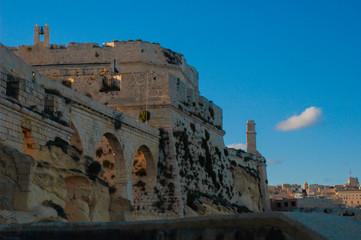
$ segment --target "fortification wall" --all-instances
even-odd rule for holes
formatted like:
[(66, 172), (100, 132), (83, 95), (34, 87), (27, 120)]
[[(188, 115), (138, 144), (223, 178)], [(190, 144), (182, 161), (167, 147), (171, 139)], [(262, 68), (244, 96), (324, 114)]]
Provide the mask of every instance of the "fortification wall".
[(191, 88), (175, 76), (168, 72), (163, 71), (157, 72), (149, 72), (119, 73), (121, 74), (112, 73), (109, 66), (103, 65), (84, 64), (80, 66), (69, 65), (67, 68), (63, 67), (61, 72), (56, 73), (61, 75), (52, 75), (52, 69), (43, 68), (43, 73), (59, 81), (66, 81), (66, 84), (70, 84), (72, 88), (98, 101), (124, 112), (137, 119), (141, 111), (146, 110), (150, 111), (151, 117), (148, 123), (157, 128), (164, 127), (165, 122), (161, 119), (165, 116), (160, 112), (163, 107), (170, 105), (181, 110), (186, 114), (190, 114), (197, 118), (214, 126), (220, 130), (222, 129), (222, 110), (211, 101), (200, 95), (198, 91)]
[[(46, 89), (50, 90), (61, 96), (65, 99), (68, 99), (80, 105), (91, 109), (107, 117), (114, 118), (114, 114), (116, 113), (113, 108), (108, 107), (103, 104), (75, 91), (74, 90), (48, 78), (39, 74), (35, 69), (27, 64), (19, 58), (12, 54), (10, 50), (1, 44), (0, 45), (1, 54), (0, 63), (1, 70), (6, 73), (22, 79), (19, 79), (26, 85), (19, 85), (21, 88), (19, 94), (19, 103), (25, 107), (30, 108), (34, 105), (40, 109), (44, 106), (44, 98)], [(155, 129), (126, 115), (119, 112), (122, 116), (122, 123), (133, 127), (157, 136), (159, 132)], [(6, 91), (4, 87), (7, 83), (2, 81), (1, 86), (1, 93), (6, 95)], [(33, 81), (29, 81), (30, 78)]]
[[(124, 114), (119, 112), (52, 80), (43, 77), (8, 50), (0, 44), (1, 90), (0, 103), (0, 134), (1, 144), (32, 156), (38, 161), (42, 158), (45, 146), (56, 145), (61, 147), (66, 154), (58, 159), (60, 165), (57, 170), (65, 169), (83, 174), (90, 174), (75, 164), (80, 159), (89, 165), (102, 136), (106, 136), (112, 146), (115, 160), (115, 179), (114, 184), (116, 188), (117, 197), (125, 198), (133, 204), (146, 204), (152, 198), (137, 199), (133, 185), (137, 179), (132, 177), (133, 164), (138, 153), (143, 154), (146, 162), (146, 170), (148, 174), (146, 179), (149, 187), (155, 186), (156, 182), (159, 139), (159, 131)], [(31, 167), (26, 168), (34, 177), (23, 181), (28, 185), (27, 197), (17, 197), (23, 202), (15, 205), (25, 210), (30, 210), (32, 205), (41, 204), (47, 196), (51, 197), (54, 192), (50, 181), (49, 185), (50, 189), (46, 190), (32, 182), (38, 182), (43, 176), (40, 169)], [(44, 174), (47, 178), (53, 179), (63, 175), (57, 171)], [(75, 150), (66, 145), (71, 142), (79, 142), (80, 149)], [(59, 185), (57, 191), (67, 192), (64, 185)], [(65, 205), (57, 197), (52, 200)], [(87, 183), (88, 187), (92, 188), (91, 182)], [(75, 163), (68, 161), (69, 157)], [(81, 190), (84, 184), (79, 184)], [(72, 140), (76, 135), (76, 141)], [(13, 179), (21, 181), (17, 177)], [(109, 205), (103, 208), (108, 209)]]
[[(112, 42), (101, 47), (93, 44), (70, 44), (66, 47), (55, 45), (21, 46), (12, 50), (54, 81), (44, 77), (12, 55), (1, 62), (1, 66), (9, 66), (7, 74), (21, 73), (18, 78), (27, 79), (19, 99), (19, 107), (32, 111), (49, 111), (57, 117), (49, 120), (61, 125), (54, 133), (43, 141), (54, 138), (62, 128), (68, 131), (62, 138), (71, 142), (80, 142), (85, 153), (94, 156), (95, 152), (99, 153), (96, 159), (103, 165), (110, 168), (101, 176), (114, 186), (121, 197), (129, 200), (133, 209), (132, 214), (134, 219), (179, 217), (193, 215), (231, 214), (247, 211), (260, 211), (267, 209), (265, 195), (266, 188), (265, 161), (261, 156), (229, 151), (224, 147), (222, 124), (222, 109), (199, 94), (198, 87), (198, 73), (186, 63), (183, 56), (154, 44), (138, 41), (131, 42)], [(140, 113), (146, 109), (151, 115), (143, 124), (140, 120)], [(109, 202), (113, 209), (119, 208), (119, 199)], [(119, 216), (109, 215), (110, 220), (120, 220)], [(39, 94), (38, 98), (31, 99), (32, 92)], [(7, 90), (2, 89), (9, 101)], [(121, 124), (120, 132), (115, 126)], [(19, 143), (25, 140), (20, 138)]]
[[(258, 166), (258, 162), (264, 162), (264, 158), (259, 158), (252, 154), (239, 154), (233, 157), (224, 146), (223, 136), (218, 129), (202, 121), (196, 121), (190, 116), (185, 116), (181, 111), (172, 111), (171, 115), (172, 127), (171, 138), (174, 143), (178, 173), (181, 184), (181, 190), (183, 199), (191, 209), (188, 208), (188, 213), (197, 208), (195, 202), (199, 201), (207, 205), (207, 199), (220, 203), (228, 202), (228, 209), (237, 209), (237, 206), (244, 206), (253, 211), (263, 211), (262, 194), (260, 188), (260, 183), (262, 180)], [(208, 208), (203, 206), (204, 210)]]
[(37, 148), (57, 136), (69, 141), (74, 132), (64, 123), (70, 120), (69, 115), (69, 105), (64, 103), (62, 104), (63, 116), (55, 119), (45, 118), (44, 112), (46, 101), (50, 104), (46, 105), (51, 106), (55, 108), (59, 107), (57, 101), (53, 99), (46, 99), (45, 89), (36, 81), (41, 77), (37, 72), (15, 56), (4, 46), (0, 45), (0, 100), (0, 116), (1, 122), (0, 130), (1, 142), (23, 152), (24, 150), (23, 144), (28, 144), (30, 148)]
[[(222, 131), (223, 119), (222, 109), (211, 101), (202, 96), (196, 91), (188, 87), (176, 77), (170, 74), (169, 79), (169, 87), (170, 95), (172, 99), (172, 105), (184, 112), (198, 118), (202, 121), (211, 125)], [(221, 133), (222, 137), (224, 134)]]
[[(46, 65), (49, 68), (54, 68), (54, 74), (58, 68), (62, 68), (57, 65), (65, 64), (82, 63), (106, 63), (118, 65), (118, 72), (123, 72), (125, 73), (147, 71), (152, 72), (166, 71), (178, 77), (190, 87), (198, 91), (198, 74), (196, 70), (187, 64), (183, 55), (161, 47), (159, 44), (153, 44), (138, 40), (134, 41), (111, 42), (100, 47), (99, 44), (89, 43), (84, 44), (80, 43), (71, 43), (66, 46), (50, 45), (43, 45), (21, 46), (17, 48), (11, 48), (15, 54), (22, 58), (26, 62), (31, 65)], [(41, 66), (38, 67), (41, 73)]]

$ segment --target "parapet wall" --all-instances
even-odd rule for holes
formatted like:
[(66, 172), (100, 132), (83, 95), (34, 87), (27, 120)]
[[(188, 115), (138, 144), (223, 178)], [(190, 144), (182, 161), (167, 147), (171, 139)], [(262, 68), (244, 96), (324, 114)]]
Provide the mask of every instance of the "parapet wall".
[(240, 240), (244, 239), (251, 240), (256, 239), (261, 240), (272, 239), (299, 240), (303, 239), (316, 240), (324, 240), (326, 238), (300, 222), (279, 212), (273, 212), (266, 214), (246, 214), (230, 216), (216, 216), (189, 218), (161, 221), (149, 221), (122, 223), (124, 222), (110, 223), (53, 223), (0, 225), (0, 230), (6, 239), (29, 239), (30, 237), (42, 240), (52, 239), (56, 240), (69, 239), (84, 239), (93, 240), (103, 238), (111, 240), (119, 239), (172, 240), (199, 239), (219, 240), (224, 239), (231, 239)]

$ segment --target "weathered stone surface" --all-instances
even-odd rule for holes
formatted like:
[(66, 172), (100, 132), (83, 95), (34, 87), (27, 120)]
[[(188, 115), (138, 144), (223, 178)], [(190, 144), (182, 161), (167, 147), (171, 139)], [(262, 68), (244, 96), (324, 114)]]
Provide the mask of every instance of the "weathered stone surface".
[(48, 207), (36, 205), (32, 207), (31, 211), (12, 211), (0, 210), (0, 223), (28, 223), (49, 222), (67, 222), (67, 220), (63, 218), (58, 216), (58, 214), (55, 209)]
[[(98, 179), (91, 180), (85, 173), (85, 159), (76, 161), (66, 154), (59, 147), (43, 147), (38, 151), (32, 151), (32, 157), (11, 149), (0, 144), (0, 153), (8, 152), (8, 156), (19, 160), (24, 158), (24, 162), (31, 162), (32, 164), (28, 170), (29, 174), (28, 178), (26, 195), (21, 194), (21, 187), (17, 185), (17, 190), (19, 197), (24, 195), (27, 200), (22, 204), (15, 205), (16, 222), (29, 222), (52, 221), (64, 220), (75, 221), (109, 221), (109, 206), (110, 202), (109, 187), (102, 185)], [(3, 171), (3, 176), (16, 178), (20, 177), (16, 171)], [(6, 158), (8, 163), (10, 158)], [(17, 161), (21, 164), (23, 161)], [(15, 166), (12, 170), (16, 170)], [(15, 198), (17, 196), (9, 196)]]
[(129, 200), (113, 195), (111, 195), (111, 199), (109, 208), (110, 212), (110, 221), (112, 222), (125, 221), (132, 220), (132, 212), (133, 210), (131, 202)]

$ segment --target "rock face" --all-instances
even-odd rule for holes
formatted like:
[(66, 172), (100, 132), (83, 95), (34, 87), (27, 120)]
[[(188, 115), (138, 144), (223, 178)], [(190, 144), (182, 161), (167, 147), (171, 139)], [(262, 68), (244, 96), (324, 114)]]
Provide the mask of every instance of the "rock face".
[(79, 221), (83, 222), (98, 221), (110, 221), (109, 207), (110, 201), (109, 186), (97, 177), (93, 176), (87, 175), (88, 160), (83, 158), (76, 161), (60, 148), (53, 146), (43, 147), (38, 151), (33, 151), (30, 156), (19, 152), (6, 146), (0, 145), (0, 163), (7, 166), (1, 169), (1, 179), (14, 179), (16, 183), (22, 182), (17, 180), (24, 175), (19, 175), (18, 168), (28, 162), (28, 181), (25, 188), (16, 184), (15, 189), (15, 194), (8, 196), (8, 199), (15, 199), (20, 202), (14, 204), (8, 200), (9, 210), (15, 210), (15, 221), (20, 222), (66, 221)]

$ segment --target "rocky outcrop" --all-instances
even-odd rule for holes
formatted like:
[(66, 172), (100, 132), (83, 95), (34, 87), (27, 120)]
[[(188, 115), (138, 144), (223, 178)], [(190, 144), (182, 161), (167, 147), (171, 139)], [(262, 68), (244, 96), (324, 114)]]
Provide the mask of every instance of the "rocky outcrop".
[[(189, 198), (196, 196), (206, 198), (210, 201), (217, 203), (217, 205), (226, 209), (231, 207), (231, 212), (247, 211), (262, 211), (260, 188), (260, 178), (256, 166), (249, 166), (244, 164), (245, 160), (254, 163), (260, 160), (254, 157), (241, 155), (237, 156), (237, 162), (231, 159), (227, 149), (223, 149), (223, 140), (216, 134), (212, 131), (199, 124), (194, 124), (189, 121), (179, 121), (175, 125), (175, 129), (173, 133), (175, 143), (177, 159), (179, 166), (179, 174), (181, 181), (183, 194), (181, 195), (186, 197), (185, 201), (189, 204)], [(229, 214), (227, 210), (223, 212)]]
[[(14, 194), (5, 198), (16, 201), (16, 208), (13, 208), (13, 202), (8, 202), (8, 211), (1, 214), (4, 222), (11, 217), (13, 222), (29, 222), (58, 221), (87, 222), (110, 221), (109, 207), (110, 201), (109, 187), (106, 183), (95, 176), (89, 175), (88, 170), (91, 159), (88, 157), (74, 158), (75, 154), (71, 147), (62, 148), (54, 146), (43, 147), (38, 150), (31, 151), (30, 156), (4, 146), (0, 146), (0, 150), (1, 178), (10, 179), (16, 183)], [(29, 164), (27, 179), (30, 181), (24, 183), (18, 179), (24, 179), (23, 171), (20, 167), (27, 163)], [(25, 184), (23, 187), (19, 184)]]

